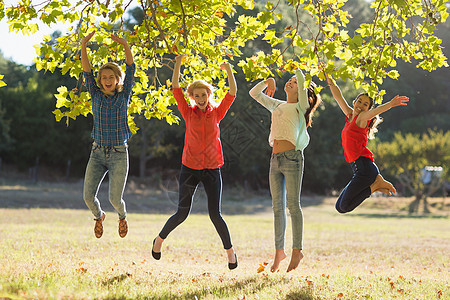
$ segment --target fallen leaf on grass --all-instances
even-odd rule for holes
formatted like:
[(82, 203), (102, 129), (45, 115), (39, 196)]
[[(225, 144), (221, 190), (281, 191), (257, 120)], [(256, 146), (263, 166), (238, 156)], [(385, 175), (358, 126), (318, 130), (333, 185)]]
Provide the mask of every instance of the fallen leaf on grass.
[(76, 269), (77, 272), (82, 273), (86, 273), (87, 271), (87, 269), (85, 268), (81, 268), (83, 267)]
[(337, 296), (338, 298), (342, 298), (344, 296), (343, 293), (339, 293)]
[(258, 269), (257, 268), (257, 273), (260, 273), (264, 271), (265, 269), (265, 265), (261, 264), (260, 265)]

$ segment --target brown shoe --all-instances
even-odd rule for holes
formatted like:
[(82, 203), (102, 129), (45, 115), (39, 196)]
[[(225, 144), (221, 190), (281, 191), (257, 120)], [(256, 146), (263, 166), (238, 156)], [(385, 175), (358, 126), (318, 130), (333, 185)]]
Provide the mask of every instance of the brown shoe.
[(118, 228), (119, 235), (122, 239), (123, 238), (127, 235), (128, 229), (127, 221), (125, 217), (124, 219), (119, 219), (119, 230)]
[(100, 238), (103, 234), (103, 227), (102, 223), (104, 220), (106, 216), (106, 214), (104, 213), (102, 213), (102, 217), (98, 219), (95, 219), (96, 222), (94, 228), (94, 233), (97, 238)]

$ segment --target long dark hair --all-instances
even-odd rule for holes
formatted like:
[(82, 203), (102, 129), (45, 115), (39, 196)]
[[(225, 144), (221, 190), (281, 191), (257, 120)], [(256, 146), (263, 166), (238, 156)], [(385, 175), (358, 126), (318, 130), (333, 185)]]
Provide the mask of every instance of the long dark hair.
[(316, 85), (312, 80), (307, 90), (308, 97), (309, 107), (306, 111), (304, 116), (306, 121), (306, 127), (310, 127), (312, 123), (312, 118), (315, 111), (318, 107), (322, 101), (320, 95), (315, 93), (314, 89), (315, 89)]
[[(376, 127), (384, 120), (378, 115), (377, 115), (371, 119), (368, 126), (369, 127), (368, 136), (369, 139), (373, 139), (375, 137), (375, 133), (378, 132), (378, 128)], [(371, 97), (366, 93), (360, 93), (355, 99), (355, 101), (359, 99), (362, 96), (366, 96), (368, 97), (370, 101), (369, 110), (372, 109), (375, 103), (374, 104), (374, 99)]]

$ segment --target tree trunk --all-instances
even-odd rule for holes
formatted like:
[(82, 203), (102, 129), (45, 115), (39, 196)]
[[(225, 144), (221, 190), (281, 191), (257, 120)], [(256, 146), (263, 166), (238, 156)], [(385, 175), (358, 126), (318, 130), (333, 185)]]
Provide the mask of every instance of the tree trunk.
[(146, 130), (146, 126), (144, 125), (140, 127), (141, 133), (141, 147), (140, 151), (139, 170), (139, 176), (141, 179), (145, 177), (146, 169), (146, 164), (147, 160), (146, 157), (147, 143)]
[(417, 192), (415, 195), (416, 198), (409, 204), (409, 214), (418, 213), (419, 209), (419, 207), (422, 197), (423, 196), (421, 192)]
[(424, 196), (423, 199), (423, 206), (424, 212), (425, 214), (429, 214), (430, 212), (429, 208), (429, 204), (427, 200), (427, 196)]
[(67, 162), (66, 169), (66, 181), (68, 180), (70, 176), (71, 161), (70, 158)]
[(34, 184), (37, 183), (38, 179), (38, 173), (40, 157), (36, 157), (35, 166), (30, 168), (29, 171), (30, 176)]

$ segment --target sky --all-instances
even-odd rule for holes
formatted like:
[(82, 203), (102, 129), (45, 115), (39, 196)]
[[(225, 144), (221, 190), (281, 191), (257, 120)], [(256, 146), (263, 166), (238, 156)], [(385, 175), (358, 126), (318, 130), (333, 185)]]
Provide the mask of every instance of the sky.
[[(65, 34), (69, 28), (77, 24), (62, 23), (56, 24), (53, 23), (51, 27), (41, 22), (37, 22), (39, 27), (39, 31), (31, 35), (24, 35), (21, 33), (9, 32), (9, 26), (7, 23), (7, 19), (5, 16), (0, 22), (0, 50), (4, 57), (17, 63), (29, 66), (33, 64), (33, 60), (36, 56), (36, 51), (33, 46), (42, 43), (44, 35), (50, 35), (58, 30)], [(9, 7), (17, 4), (18, 0), (4, 0), (5, 7)], [(31, 4), (41, 4), (43, 0), (31, 0)], [(73, 4), (77, 3), (79, 0), (68, 0)], [(133, 8), (133, 3), (129, 8)]]
[(40, 43), (43, 39), (43, 35), (51, 35), (54, 31), (59, 30), (64, 33), (71, 25), (65, 24), (54, 26), (51, 28), (45, 25), (39, 24), (39, 31), (32, 35), (24, 35), (21, 33), (9, 32), (9, 26), (6, 22), (6, 20), (0, 20), (0, 50), (5, 58), (12, 60), (17, 63), (29, 66), (33, 64), (33, 60), (36, 56), (36, 51), (33, 46)]
[[(43, 23), (38, 23), (39, 27), (39, 31), (32, 35), (24, 35), (21, 33), (9, 32), (9, 27), (6, 17), (0, 20), (0, 50), (6, 59), (10, 59), (19, 64), (27, 65), (28, 66), (33, 64), (33, 60), (36, 56), (36, 52), (33, 46), (40, 43), (43, 39), (44, 35), (50, 35), (57, 30), (59, 30), (64, 33), (72, 24), (63, 24), (57, 25), (53, 24), (51, 28)], [(17, 3), (17, 1), (5, 0), (5, 8)], [(40, 1), (32, 0), (32, 3), (38, 3)]]

